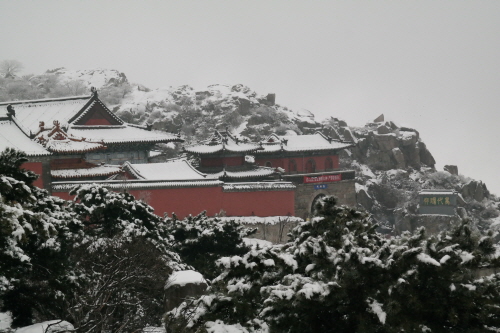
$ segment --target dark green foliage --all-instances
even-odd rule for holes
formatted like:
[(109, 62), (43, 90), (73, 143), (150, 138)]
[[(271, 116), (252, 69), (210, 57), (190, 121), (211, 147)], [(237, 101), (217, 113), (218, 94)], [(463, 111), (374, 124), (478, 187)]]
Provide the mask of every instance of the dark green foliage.
[(337, 207), (334, 198), (326, 198), (318, 204), (318, 217), (301, 224), (291, 232), (289, 244), (261, 249), (254, 249), (244, 255), (220, 259), (219, 263), (224, 269), (221, 275), (214, 280), (210, 294), (178, 312), (169, 314), (169, 322), (189, 322), (194, 329), (204, 330), (206, 322), (220, 320), (227, 324), (240, 324), (249, 328), (256, 327), (273, 332), (451, 332), (484, 332), (486, 327), (500, 327), (498, 305), (500, 301), (499, 274), (480, 279), (476, 278), (482, 267), (496, 265), (496, 247), (489, 236), (481, 237), (473, 232), (468, 220), (453, 230), (435, 237), (426, 238), (424, 229), (387, 240), (375, 231), (376, 227), (367, 215), (347, 207)]
[(7, 149), (0, 157), (0, 296), (3, 301), (3, 309), (12, 311), (15, 326), (29, 324), (33, 318), (54, 317), (64, 313), (61, 301), (65, 294), (74, 287), (78, 279), (74, 274), (68, 256), (75, 242), (81, 240), (83, 227), (61, 199), (50, 197), (46, 192), (31, 185), (36, 176), (31, 172), (19, 168), (27, 159), (23, 153)]
[(220, 270), (217, 267), (215, 262), (222, 257), (232, 255), (241, 255), (249, 249), (244, 245), (242, 238), (255, 232), (255, 230), (250, 230), (233, 221), (228, 222), (224, 222), (216, 218), (208, 218), (204, 211), (202, 213), (196, 216), (189, 216), (183, 220), (179, 220), (175, 218), (166, 218), (165, 221), (169, 233), (173, 238), (172, 242), (174, 251), (178, 252), (184, 262), (192, 266), (198, 271), (203, 274), (205, 278), (211, 279), (217, 276)]

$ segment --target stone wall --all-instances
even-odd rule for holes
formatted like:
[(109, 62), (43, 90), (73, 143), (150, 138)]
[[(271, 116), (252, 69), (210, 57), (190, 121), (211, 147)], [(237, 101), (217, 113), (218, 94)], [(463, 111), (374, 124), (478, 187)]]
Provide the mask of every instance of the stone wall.
[(313, 202), (317, 197), (323, 195), (328, 196), (332, 195), (336, 197), (339, 205), (345, 205), (353, 207), (357, 205), (356, 199), (355, 182), (354, 180), (345, 180), (345, 181), (326, 183), (327, 187), (324, 189), (315, 189), (313, 184), (298, 184), (295, 193), (295, 216), (307, 219), (310, 215)]
[(297, 226), (299, 222), (294, 222), (283, 219), (283, 221), (274, 224), (270, 224), (260, 223), (250, 224), (246, 223), (244, 227), (251, 228), (256, 228), (257, 232), (249, 237), (253, 238), (270, 241), (274, 244), (282, 244), (287, 242), (288, 238), (287, 234), (295, 227)]

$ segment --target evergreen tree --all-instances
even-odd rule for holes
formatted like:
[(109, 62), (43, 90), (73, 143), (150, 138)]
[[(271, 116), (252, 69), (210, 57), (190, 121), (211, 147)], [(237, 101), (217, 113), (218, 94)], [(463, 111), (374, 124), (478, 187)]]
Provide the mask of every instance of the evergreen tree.
[(290, 233), (290, 241), (286, 245), (254, 249), (243, 255), (221, 258), (218, 263), (225, 269), (213, 282), (210, 293), (189, 305), (185, 304), (167, 315), (168, 327), (183, 321), (190, 330), (204, 330), (215, 325), (244, 325), (249, 332), (416, 332), (479, 332), (500, 327), (498, 320), (498, 305), (500, 301), (499, 284), (500, 274), (478, 279), (473, 276), (485, 265), (497, 266), (496, 247), (489, 236), (479, 237), (472, 232), (469, 221), (464, 221), (457, 229), (426, 239), (424, 230), (387, 240), (376, 232), (370, 216), (344, 206), (338, 207), (333, 197), (318, 203), (318, 216), (307, 222), (302, 223)]
[(37, 177), (34, 173), (21, 168), (22, 163), (27, 161), (25, 154), (8, 148), (0, 156), (0, 295), (3, 310), (10, 310), (13, 315), (13, 326), (31, 324), (33, 319), (47, 317), (58, 317), (63, 313), (62, 300), (69, 290), (76, 287), (78, 279), (68, 258), (73, 244), (81, 239), (83, 227), (61, 199), (50, 197), (46, 191), (36, 188), (32, 184)]
[(234, 221), (224, 222), (217, 218), (208, 218), (205, 212), (203, 212), (196, 216), (190, 216), (182, 220), (178, 220), (175, 216), (172, 218), (165, 218), (165, 224), (169, 233), (172, 237), (173, 249), (178, 252), (184, 262), (192, 266), (198, 271), (203, 274), (205, 278), (211, 279), (217, 276), (220, 272), (216, 264), (216, 260), (224, 256), (245, 254), (248, 250), (243, 241), (243, 238), (257, 231), (245, 228), (240, 224)]

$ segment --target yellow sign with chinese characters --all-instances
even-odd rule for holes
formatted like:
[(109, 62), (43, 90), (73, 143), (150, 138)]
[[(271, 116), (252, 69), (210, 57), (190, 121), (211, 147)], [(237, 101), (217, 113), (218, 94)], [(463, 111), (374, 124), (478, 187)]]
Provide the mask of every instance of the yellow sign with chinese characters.
[(436, 206), (451, 205), (450, 197), (448, 196), (425, 196), (427, 197), (423, 197), (423, 205), (428, 206)]

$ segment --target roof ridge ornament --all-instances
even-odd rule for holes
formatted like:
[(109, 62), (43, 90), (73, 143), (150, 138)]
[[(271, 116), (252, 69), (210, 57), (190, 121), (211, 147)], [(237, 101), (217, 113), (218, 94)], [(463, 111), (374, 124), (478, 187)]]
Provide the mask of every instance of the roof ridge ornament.
[(95, 88), (93, 85), (90, 89), (92, 93), (93, 97), (98, 97), (98, 93), (96, 88)]
[(7, 112), (8, 110), (7, 114), (10, 119), (11, 119), (16, 116), (14, 107), (10, 104), (7, 106)]

